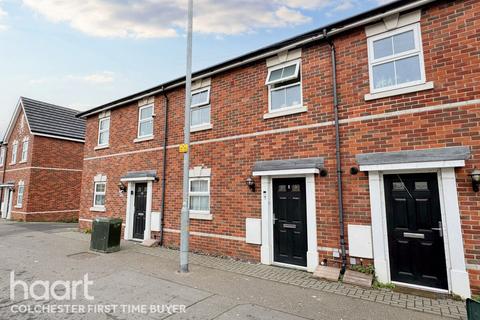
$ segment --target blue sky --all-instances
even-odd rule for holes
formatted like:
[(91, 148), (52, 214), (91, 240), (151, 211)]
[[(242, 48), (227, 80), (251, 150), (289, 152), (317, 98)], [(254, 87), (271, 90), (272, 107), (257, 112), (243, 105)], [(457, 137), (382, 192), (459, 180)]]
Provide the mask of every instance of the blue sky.
[[(84, 110), (109, 101), (153, 86), (185, 74), (185, 37), (184, 30), (187, 0), (0, 0), (0, 133), (4, 132), (19, 97), (24, 96), (74, 108)], [(208, 66), (372, 8), (389, 0), (194, 0), (195, 5), (194, 40), (194, 71)]]

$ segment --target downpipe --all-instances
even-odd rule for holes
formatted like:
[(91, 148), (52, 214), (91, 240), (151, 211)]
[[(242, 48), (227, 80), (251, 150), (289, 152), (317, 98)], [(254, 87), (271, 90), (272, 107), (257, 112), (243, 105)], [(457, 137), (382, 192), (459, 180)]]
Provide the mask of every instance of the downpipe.
[(163, 247), (164, 237), (164, 229), (165, 213), (166, 191), (166, 177), (167, 155), (168, 131), (168, 123), (169, 103), (169, 99), (165, 91), (162, 91), (165, 99), (165, 107), (164, 128), (163, 151), (163, 156), (162, 179), (162, 195), (161, 206), (160, 229), (160, 241), (159, 245)]
[(345, 273), (347, 265), (345, 237), (344, 209), (343, 204), (343, 193), (342, 176), (341, 157), (340, 144), (339, 121), (339, 113), (338, 109), (339, 107), (337, 87), (336, 55), (336, 49), (333, 41), (328, 36), (327, 30), (323, 30), (324, 37), (330, 46), (331, 53), (332, 73), (334, 108), (335, 135), (336, 155), (336, 171), (337, 175), (338, 197), (338, 212), (340, 228), (340, 241), (342, 265), (341, 270), (341, 274)]

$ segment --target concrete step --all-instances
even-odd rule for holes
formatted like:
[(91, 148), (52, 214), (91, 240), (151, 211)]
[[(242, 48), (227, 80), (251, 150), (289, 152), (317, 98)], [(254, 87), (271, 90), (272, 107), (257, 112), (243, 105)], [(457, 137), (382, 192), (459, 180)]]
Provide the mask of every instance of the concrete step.
[(338, 281), (340, 274), (340, 268), (325, 266), (319, 266), (316, 270), (313, 275), (313, 277), (321, 279), (325, 279), (331, 281)]
[(347, 270), (344, 275), (343, 280), (344, 283), (370, 288), (372, 284), (373, 279), (373, 275), (350, 270)]

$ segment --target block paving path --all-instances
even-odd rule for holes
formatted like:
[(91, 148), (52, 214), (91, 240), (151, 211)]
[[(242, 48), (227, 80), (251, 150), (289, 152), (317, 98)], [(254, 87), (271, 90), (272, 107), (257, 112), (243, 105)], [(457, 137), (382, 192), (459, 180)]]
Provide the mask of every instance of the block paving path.
[[(190, 256), (190, 263), (206, 267), (239, 274), (262, 279), (321, 291), (360, 299), (402, 308), (438, 315), (455, 319), (467, 319), (465, 302), (446, 298), (434, 299), (422, 297), (410, 294), (397, 293), (389, 289), (369, 289), (341, 283), (315, 279), (310, 273), (303, 271), (259, 264), (254, 264), (228, 259), (192, 253)], [(128, 248), (139, 253), (157, 256), (163, 259), (178, 260), (179, 254), (177, 250), (162, 248), (147, 248), (140, 245), (134, 245)]]

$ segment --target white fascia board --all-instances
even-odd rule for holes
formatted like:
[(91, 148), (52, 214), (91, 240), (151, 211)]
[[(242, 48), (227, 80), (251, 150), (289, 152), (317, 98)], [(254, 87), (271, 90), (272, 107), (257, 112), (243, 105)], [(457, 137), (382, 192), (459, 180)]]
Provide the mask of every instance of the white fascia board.
[[(11, 119), (10, 120), (9, 124), (5, 133), (4, 139), (4, 143), (7, 143), (9, 139), (19, 115), (20, 111), (20, 109), (21, 107), (24, 113), (25, 113), (22, 102), (21, 98), (20, 98), (17, 104), (13, 115)], [(30, 130), (30, 126), (28, 124), (29, 130)], [(28, 123), (28, 119), (27, 118), (27, 123)]]

